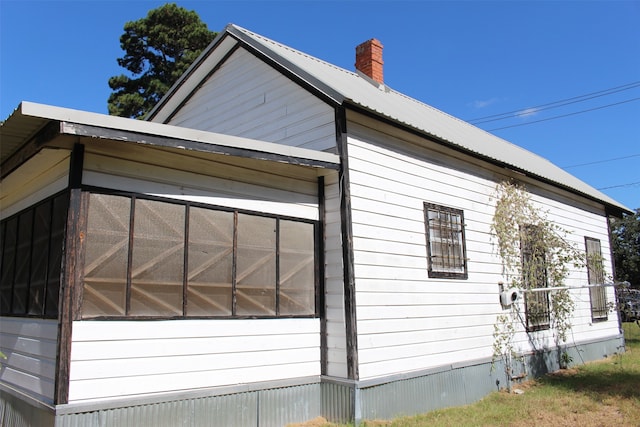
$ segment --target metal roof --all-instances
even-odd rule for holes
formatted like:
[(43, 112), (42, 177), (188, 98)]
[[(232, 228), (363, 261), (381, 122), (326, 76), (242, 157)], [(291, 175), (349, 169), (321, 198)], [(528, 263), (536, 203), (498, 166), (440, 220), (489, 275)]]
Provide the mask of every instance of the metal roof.
[(59, 123), (57, 132), (61, 134), (84, 136), (197, 151), (223, 154), (288, 163), (306, 166), (337, 169), (340, 163), (339, 157), (335, 154), (221, 134), (132, 119), (27, 102), (23, 102), (0, 127), (0, 138), (1, 144), (0, 163), (2, 164), (24, 145), (28, 143), (51, 122)]
[(210, 73), (215, 63), (220, 60), (239, 43), (277, 64), (312, 87), (329, 101), (338, 105), (353, 105), (386, 119), (423, 134), (453, 148), (497, 164), (505, 166), (623, 211), (632, 212), (628, 208), (540, 156), (437, 109), (376, 82), (359, 73), (346, 70), (230, 23), (201, 55), (178, 83), (169, 92), (152, 113), (152, 119), (160, 121), (169, 117), (173, 112)]

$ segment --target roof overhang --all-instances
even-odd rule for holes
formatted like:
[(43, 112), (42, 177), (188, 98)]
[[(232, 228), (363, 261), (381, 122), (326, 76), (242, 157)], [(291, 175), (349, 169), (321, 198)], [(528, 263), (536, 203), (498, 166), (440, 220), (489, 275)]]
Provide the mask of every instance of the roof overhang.
[(74, 137), (85, 137), (166, 148), (192, 151), (291, 164), (311, 168), (338, 169), (340, 165), (339, 157), (335, 154), (221, 134), (156, 123), (75, 110), (28, 102), (23, 102), (0, 127), (0, 138), (2, 145), (0, 160), (3, 177), (19, 166), (53, 139), (61, 136)]

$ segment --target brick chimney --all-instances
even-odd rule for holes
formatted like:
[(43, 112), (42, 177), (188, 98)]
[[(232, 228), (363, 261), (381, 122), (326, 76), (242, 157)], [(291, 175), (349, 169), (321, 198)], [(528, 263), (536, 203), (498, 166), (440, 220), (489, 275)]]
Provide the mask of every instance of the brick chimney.
[(383, 45), (376, 39), (370, 39), (356, 47), (356, 60), (355, 65), (356, 69), (369, 77), (375, 81), (381, 84), (383, 83), (383, 64), (382, 55)]

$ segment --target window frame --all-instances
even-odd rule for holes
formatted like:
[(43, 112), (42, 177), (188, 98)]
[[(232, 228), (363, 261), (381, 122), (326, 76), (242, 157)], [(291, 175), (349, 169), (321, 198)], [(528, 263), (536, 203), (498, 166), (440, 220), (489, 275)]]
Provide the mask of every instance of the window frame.
[[(426, 231), (427, 262), (428, 278), (456, 279), (460, 279), (464, 280), (468, 279), (468, 268), (466, 246), (466, 235), (464, 217), (464, 211), (460, 209), (445, 206), (427, 202), (424, 202), (424, 213), (423, 213)], [(430, 212), (434, 212), (438, 215), (446, 214), (450, 216), (458, 216), (460, 222), (456, 223), (451, 220), (444, 226), (439, 227), (440, 234), (445, 227), (447, 232), (456, 233), (457, 239), (453, 237), (449, 239), (449, 249), (454, 248), (458, 253), (453, 256), (454, 261), (459, 259), (462, 263), (460, 267), (462, 271), (451, 271), (456, 268), (451, 266), (451, 260), (447, 266), (442, 267), (435, 265), (433, 259), (436, 257), (434, 247), (437, 239), (443, 239), (435, 236), (435, 231), (439, 229), (431, 226)], [(459, 225), (459, 230), (455, 230), (453, 225)], [(456, 241), (460, 243), (455, 244)]]
[[(525, 290), (524, 297), (526, 328), (528, 332), (551, 329), (551, 321), (550, 291), (537, 290), (549, 287), (548, 276), (546, 269), (546, 252), (541, 254), (542, 258), (541, 271), (536, 271), (535, 284), (543, 283), (543, 286), (531, 287), (531, 279), (529, 273), (530, 268), (527, 264), (531, 253), (536, 252), (536, 248), (527, 246), (531, 243), (543, 238), (538, 230), (542, 229), (538, 226), (533, 224), (520, 225), (520, 244), (521, 256), (522, 278), (523, 287)], [(535, 304), (544, 307), (540, 310), (533, 311), (532, 306)], [(536, 234), (535, 238), (522, 239), (525, 236), (531, 236)], [(542, 319), (534, 322), (534, 315)], [(539, 273), (543, 277), (538, 277)]]
[[(184, 208), (185, 223), (184, 244), (183, 250), (184, 262), (182, 288), (182, 309), (181, 314), (173, 315), (131, 315), (129, 309), (131, 294), (131, 266), (127, 265), (127, 284), (125, 297), (127, 308), (124, 315), (85, 315), (80, 306), (81, 319), (86, 320), (121, 319), (126, 320), (161, 319), (236, 319), (259, 318), (318, 318), (320, 311), (319, 307), (320, 273), (320, 254), (322, 241), (319, 235), (321, 228), (318, 220), (314, 220), (277, 214), (273, 214), (223, 206), (202, 203), (120, 191), (111, 191), (99, 188), (92, 187), (84, 190), (90, 195), (97, 194), (125, 197), (131, 200), (130, 208), (131, 224), (135, 224), (135, 201), (147, 200), (178, 205)], [(290, 221), (312, 225), (311, 233), (313, 237), (313, 289), (311, 293), (310, 309), (309, 313), (301, 314), (280, 314), (280, 293), (284, 291), (280, 289), (280, 276), (276, 276), (275, 293), (275, 314), (237, 314), (236, 309), (237, 293), (235, 273), (237, 265), (237, 254), (234, 249), (233, 262), (232, 305), (232, 314), (224, 315), (219, 314), (207, 315), (200, 314), (190, 315), (188, 310), (189, 272), (189, 220), (191, 207), (230, 213), (234, 214), (234, 245), (237, 245), (237, 235), (238, 217), (243, 215), (273, 219), (277, 225), (275, 233), (279, 233), (279, 224), (283, 221)], [(280, 248), (276, 247), (276, 267), (279, 275), (280, 263)], [(128, 232), (132, 242), (135, 227), (130, 226)], [(130, 264), (132, 250), (131, 242), (127, 249)], [(280, 238), (278, 234), (276, 239), (278, 246)], [(84, 292), (84, 281), (82, 285)]]
[[(585, 236), (585, 251), (587, 274), (587, 280), (589, 287), (589, 293), (592, 322), (599, 322), (608, 320), (608, 312), (606, 290), (605, 286), (591, 286), (594, 285), (604, 285), (604, 267), (602, 257), (601, 240), (587, 236)], [(594, 260), (590, 257), (590, 248), (597, 243), (597, 253), (592, 254), (599, 257), (597, 261), (600, 265), (593, 265)]]

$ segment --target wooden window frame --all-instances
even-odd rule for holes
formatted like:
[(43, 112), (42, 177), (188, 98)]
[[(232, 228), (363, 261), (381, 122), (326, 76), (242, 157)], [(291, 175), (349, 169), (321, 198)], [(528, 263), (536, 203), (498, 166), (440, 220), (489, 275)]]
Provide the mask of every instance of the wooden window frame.
[[(87, 320), (116, 319), (138, 320), (151, 319), (189, 319), (206, 318), (225, 319), (262, 318), (317, 318), (319, 313), (318, 302), (320, 271), (319, 259), (321, 239), (319, 237), (320, 226), (318, 221), (293, 217), (205, 204), (125, 192), (111, 192), (96, 188), (92, 188), (87, 191), (90, 195), (97, 194), (112, 195), (131, 199), (130, 212), (130, 226), (128, 232), (130, 237), (128, 251), (127, 281), (126, 292), (126, 309), (124, 315), (82, 315), (82, 319)], [(131, 259), (134, 228), (136, 200), (150, 200), (182, 206), (185, 210), (184, 255), (184, 264), (182, 286), (182, 313), (178, 315), (161, 316), (151, 315), (129, 315), (131, 296)], [(189, 242), (189, 211), (192, 207), (232, 213), (234, 217), (233, 226), (233, 248), (232, 311), (230, 315), (188, 315), (187, 287)], [(236, 313), (237, 295), (236, 281), (238, 219), (238, 215), (244, 215), (274, 219), (276, 226), (276, 255), (275, 310), (274, 314), (252, 314), (240, 315)], [(289, 221), (310, 224), (313, 228), (311, 232), (314, 240), (313, 249), (313, 287), (312, 291), (313, 299), (310, 312), (302, 314), (281, 314), (280, 309), (281, 292), (280, 285), (280, 221)]]
[[(457, 279), (468, 280), (468, 269), (466, 253), (466, 243), (464, 214), (463, 210), (425, 202), (424, 205), (424, 218), (426, 230), (427, 261), (428, 265), (428, 278)], [(458, 246), (452, 260), (447, 261), (446, 267), (440, 267), (433, 262), (435, 255), (433, 247), (437, 239), (434, 234), (436, 230), (443, 234), (443, 230), (451, 234), (452, 238), (448, 241), (453, 242), (458, 241), (459, 245), (451, 244), (450, 247)], [(458, 217), (460, 222), (454, 222), (450, 219), (447, 224), (440, 224), (437, 230), (429, 215), (430, 211), (438, 215), (445, 214)], [(451, 264), (451, 262), (461, 262), (458, 268), (463, 271), (452, 271), (457, 268)], [(455, 225), (460, 226), (457, 230)]]
[[(602, 264), (602, 258), (601, 243), (599, 239), (585, 236), (585, 248), (587, 275), (589, 285), (604, 285), (604, 267)], [(592, 322), (599, 322), (608, 320), (608, 311), (606, 293), (606, 288), (603, 286), (590, 286), (589, 291), (590, 302)], [(597, 253), (592, 254), (600, 258), (594, 260), (590, 255), (590, 248), (593, 248), (597, 243)], [(595, 261), (600, 265), (593, 265)]]

